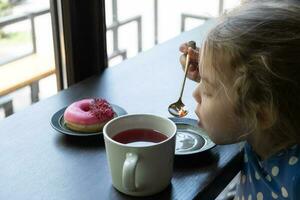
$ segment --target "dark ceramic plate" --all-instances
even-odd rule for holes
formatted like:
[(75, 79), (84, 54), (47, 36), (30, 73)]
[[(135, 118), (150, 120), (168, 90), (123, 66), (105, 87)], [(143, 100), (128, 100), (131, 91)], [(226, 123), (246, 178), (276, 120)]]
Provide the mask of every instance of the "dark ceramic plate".
[(216, 145), (210, 140), (205, 131), (199, 127), (198, 126), (197, 120), (188, 118), (169, 118), (176, 124), (177, 128), (176, 140), (175, 155), (188, 155), (202, 152), (210, 149)]
[[(98, 132), (90, 132), (92, 133), (81, 132), (75, 131), (70, 129), (66, 126), (63, 118), (64, 112), (67, 107), (65, 107), (53, 114), (53, 115), (51, 118), (51, 126), (57, 131), (64, 134), (75, 136), (92, 136), (102, 134), (102, 131)], [(127, 114), (127, 112), (122, 108), (116, 105), (111, 104), (112, 107), (117, 116), (119, 116)]]

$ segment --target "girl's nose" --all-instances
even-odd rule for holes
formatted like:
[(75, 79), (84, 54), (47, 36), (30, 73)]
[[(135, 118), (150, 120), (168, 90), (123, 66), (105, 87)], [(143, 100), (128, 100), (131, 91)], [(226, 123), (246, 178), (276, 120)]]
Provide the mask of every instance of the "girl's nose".
[(200, 91), (199, 84), (198, 84), (193, 93), (193, 96), (197, 103), (201, 104), (202, 99), (201, 96)]

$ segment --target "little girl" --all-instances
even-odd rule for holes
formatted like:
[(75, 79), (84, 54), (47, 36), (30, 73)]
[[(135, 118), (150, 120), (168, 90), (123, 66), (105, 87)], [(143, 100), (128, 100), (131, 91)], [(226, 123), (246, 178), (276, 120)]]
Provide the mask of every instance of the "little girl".
[(216, 26), (209, 32), (202, 45), (200, 54), (199, 66), (195, 59), (199, 53), (183, 44), (180, 49), (184, 54), (189, 53), (192, 63), (188, 76), (194, 80), (201, 80), (194, 92), (194, 97), (198, 104), (195, 111), (199, 119), (199, 126), (205, 129), (212, 140), (217, 144), (228, 144), (246, 140), (245, 149), (244, 164), (241, 170), (241, 178), (235, 198), (241, 200), (300, 199), (300, 72), (300, 7), (299, 3), (287, 1), (256, 1), (244, 4), (220, 19)]

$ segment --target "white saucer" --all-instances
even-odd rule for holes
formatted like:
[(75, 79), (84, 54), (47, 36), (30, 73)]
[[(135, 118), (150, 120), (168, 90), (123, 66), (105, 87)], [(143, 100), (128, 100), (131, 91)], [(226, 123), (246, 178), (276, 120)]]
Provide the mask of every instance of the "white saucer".
[(175, 155), (188, 155), (198, 153), (209, 150), (210, 149), (216, 145), (210, 140), (205, 131), (197, 125), (197, 120), (188, 118), (169, 118), (173, 121), (174, 121), (177, 127), (176, 144), (175, 151)]

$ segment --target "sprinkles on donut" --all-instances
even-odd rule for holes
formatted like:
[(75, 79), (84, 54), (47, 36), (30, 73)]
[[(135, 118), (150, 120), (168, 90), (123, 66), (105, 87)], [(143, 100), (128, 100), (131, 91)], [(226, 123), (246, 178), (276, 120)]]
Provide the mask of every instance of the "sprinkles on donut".
[(116, 115), (111, 106), (105, 99), (101, 98), (92, 98), (90, 99), (83, 99), (75, 102), (68, 106), (64, 113), (64, 121), (66, 126), (70, 129), (75, 131), (86, 132), (97, 132), (101, 131), (104, 125)]

